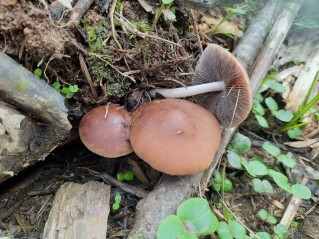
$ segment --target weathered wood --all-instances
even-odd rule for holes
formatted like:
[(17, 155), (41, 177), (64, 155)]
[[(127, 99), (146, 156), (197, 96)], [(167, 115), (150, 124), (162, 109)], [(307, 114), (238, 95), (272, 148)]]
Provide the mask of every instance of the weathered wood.
[[(249, 71), (252, 66), (257, 55), (260, 50), (265, 39), (268, 33), (276, 19), (279, 13), (280, 7), (278, 7), (278, 2), (275, 0), (270, 0), (265, 6), (259, 13), (247, 30), (232, 53), (238, 58), (245, 69)], [(252, 38), (255, 41), (251, 41)]]
[[(164, 183), (171, 177), (164, 174), (163, 180), (149, 195), (149, 196), (138, 203), (138, 214), (136, 218), (136, 221), (128, 238), (140, 238), (151, 239), (156, 238), (156, 232), (162, 218), (170, 214), (175, 212), (179, 204), (185, 199), (194, 193), (194, 185), (200, 185), (200, 181), (202, 180), (204, 189), (210, 180), (212, 173), (220, 161), (229, 141), (236, 130), (235, 127), (227, 130), (223, 136), (220, 148), (216, 154), (211, 166), (205, 173), (199, 173), (195, 175), (184, 176), (182, 180), (185, 180), (186, 184), (180, 185), (180, 182), (177, 177), (168, 184)], [(252, 69), (251, 78), (251, 83), (254, 94), (255, 93), (262, 80), (267, 73), (273, 60), (274, 60), (276, 51), (273, 51), (272, 48), (278, 49), (286, 35), (293, 19), (293, 13), (285, 9), (276, 22), (264, 45), (257, 62)], [(260, 67), (261, 72), (257, 73), (260, 62), (263, 62), (268, 65), (268, 68), (264, 67)], [(291, 8), (297, 11), (299, 7), (299, 4), (291, 4)], [(265, 55), (264, 51), (269, 51), (270, 55)], [(154, 205), (153, 207), (149, 207), (150, 203)], [(254, 62), (247, 62), (248, 64), (252, 64)], [(279, 30), (284, 26), (282, 31)], [(250, 41), (254, 41), (253, 37)], [(179, 198), (175, 196), (179, 194)], [(152, 217), (146, 216), (148, 215), (152, 215)], [(280, 36), (276, 36), (277, 33)]]
[(68, 134), (71, 126), (67, 118), (67, 110), (64, 104), (64, 98), (54, 89), (43, 81), (37, 78), (30, 72), (21, 66), (5, 54), (0, 52), (0, 183), (16, 174), (27, 167), (45, 158)]
[(110, 199), (110, 186), (97, 182), (92, 181), (83, 185), (72, 183), (67, 183), (61, 186), (55, 197), (49, 217), (44, 229), (43, 238), (48, 239), (105, 239), (107, 230), (107, 220), (110, 209), (109, 203)]
[[(319, 44), (317, 44), (317, 47), (315, 47), (312, 53), (307, 60), (306, 63), (305, 67), (301, 70), (300, 74), (295, 83), (293, 88), (286, 101), (287, 102), (285, 108), (294, 112), (295, 112), (305, 97), (312, 83), (317, 71), (319, 70)], [(317, 82), (310, 95), (310, 96), (309, 100), (313, 98), (318, 92), (318, 90), (319, 82)]]
[(41, 80), (36, 77), (32, 73), (16, 62), (4, 53), (0, 51), (0, 97), (10, 104), (14, 104), (17, 108), (21, 109), (46, 123), (58, 126), (67, 130), (71, 128), (70, 124), (67, 118), (67, 110), (64, 104), (64, 100), (60, 93), (51, 87), (44, 81)]

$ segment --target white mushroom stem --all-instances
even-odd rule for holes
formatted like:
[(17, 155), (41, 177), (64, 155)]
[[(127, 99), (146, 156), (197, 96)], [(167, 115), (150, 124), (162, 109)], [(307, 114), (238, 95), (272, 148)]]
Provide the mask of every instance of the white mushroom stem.
[(159, 88), (153, 89), (148, 92), (152, 98), (155, 98), (156, 93), (160, 94), (166, 98), (181, 98), (196, 95), (210, 92), (215, 91), (220, 91), (225, 90), (225, 86), (224, 82), (220, 81), (216, 82), (202, 84), (186, 87), (175, 88), (169, 89)]

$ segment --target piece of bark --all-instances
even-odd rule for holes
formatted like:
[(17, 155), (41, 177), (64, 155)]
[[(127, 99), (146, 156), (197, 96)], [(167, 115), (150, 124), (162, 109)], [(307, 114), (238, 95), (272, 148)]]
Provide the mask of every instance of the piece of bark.
[[(149, 193), (148, 197), (142, 200), (138, 204), (138, 209), (136, 217), (136, 221), (128, 238), (139, 238), (151, 239), (156, 238), (156, 232), (162, 218), (170, 214), (175, 213), (178, 206), (182, 201), (190, 196), (194, 193), (194, 185), (200, 185), (201, 180), (205, 186), (210, 180), (211, 176), (206, 176), (213, 172), (221, 158), (226, 148), (229, 141), (236, 130), (236, 128), (227, 129), (223, 136), (220, 148), (219, 149), (215, 156), (211, 166), (205, 174), (201, 173), (182, 177), (182, 180), (185, 180), (186, 184), (180, 185), (179, 177), (175, 177), (175, 179), (168, 184), (164, 184), (172, 176), (164, 175), (163, 180), (153, 191)], [(276, 50), (275, 52), (271, 48), (278, 49), (286, 35), (293, 19), (294, 15), (289, 10), (284, 10), (278, 18), (263, 47), (263, 49), (257, 58), (258, 60), (252, 69), (251, 78), (252, 91), (255, 93), (264, 77), (267, 73), (275, 57)], [(297, 11), (300, 5), (298, 4), (288, 4), (291, 8)], [(257, 75), (258, 67), (261, 63), (268, 65), (268, 68), (264, 67), (260, 67), (260, 71)], [(153, 207), (148, 207), (151, 203)], [(250, 41), (254, 41), (253, 37)], [(268, 50), (269, 54), (265, 54)], [(247, 63), (251, 64), (254, 62), (249, 62)], [(152, 217), (147, 216), (152, 214)], [(276, 36), (277, 33), (280, 36)], [(258, 47), (259, 50), (262, 47)], [(176, 195), (180, 195), (177, 198)]]
[(50, 214), (45, 226), (42, 238), (49, 239), (85, 239), (89, 238), (100, 239), (105, 239), (107, 232), (107, 221), (110, 208), (110, 186), (99, 182), (94, 182), (92, 181), (82, 185), (70, 182), (61, 186), (56, 195), (53, 204)]
[[(265, 39), (275, 20), (279, 14), (279, 9), (277, 0), (270, 0), (265, 6), (259, 13), (247, 30), (244, 35), (239, 42), (237, 47), (234, 49), (233, 54), (235, 56), (239, 59), (244, 68), (249, 71), (252, 66), (257, 55), (260, 50)], [(252, 38), (255, 41), (251, 41)]]
[(27, 167), (45, 158), (68, 134), (71, 126), (67, 118), (67, 110), (64, 104), (64, 98), (54, 89), (43, 81), (37, 78), (30, 72), (3, 53), (0, 53), (0, 152), (0, 183), (13, 176)]
[[(289, 95), (285, 102), (287, 102), (285, 108), (294, 112), (295, 112), (302, 102), (306, 95), (312, 83), (317, 71), (319, 70), (319, 44), (316, 45), (318, 46), (314, 48), (312, 54), (306, 59), (306, 63), (305, 67), (301, 70), (300, 74), (295, 83), (291, 93)], [(308, 101), (312, 99), (318, 92), (318, 89), (319, 83), (317, 82), (313, 89), (311, 93)]]

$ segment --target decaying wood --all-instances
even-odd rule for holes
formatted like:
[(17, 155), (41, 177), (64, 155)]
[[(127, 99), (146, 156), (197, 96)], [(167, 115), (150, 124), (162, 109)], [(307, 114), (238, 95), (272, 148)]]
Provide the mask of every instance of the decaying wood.
[(95, 0), (78, 0), (74, 7), (73, 8), (71, 12), (70, 21), (69, 19), (68, 25), (70, 24), (76, 26), (79, 24), (82, 17), (85, 13), (90, 7), (94, 1)]
[(61, 186), (55, 197), (49, 217), (44, 229), (43, 238), (48, 239), (75, 239), (86, 238), (105, 239), (107, 230), (107, 220), (110, 209), (110, 186), (97, 182), (92, 181), (83, 185), (72, 183), (67, 183)]
[[(238, 45), (233, 51), (233, 55), (237, 57), (240, 61), (244, 68), (249, 71), (252, 66), (257, 55), (267, 35), (279, 13), (278, 1), (274, 0), (270, 0), (265, 6), (259, 13), (245, 33)], [(252, 38), (255, 41), (251, 41)]]
[(68, 134), (71, 126), (67, 118), (67, 110), (64, 104), (64, 98), (54, 89), (41, 80), (37, 78), (30, 72), (21, 66), (3, 53), (0, 53), (0, 152), (0, 183), (22, 170), (40, 160), (44, 159)]
[[(203, 188), (207, 186), (213, 172), (221, 158), (230, 140), (236, 129), (232, 128), (227, 130), (223, 136), (220, 148), (216, 154), (211, 167), (204, 173), (199, 173), (195, 175), (185, 176), (181, 178), (187, 182), (187, 183), (182, 186), (180, 184), (179, 178), (175, 176), (175, 180), (170, 182), (169, 184), (164, 184), (171, 177), (167, 175), (164, 175), (163, 180), (149, 195), (149, 196), (138, 203), (138, 211), (136, 217), (136, 221), (128, 238), (143, 238), (151, 239), (156, 238), (156, 232), (162, 218), (170, 214), (175, 213), (178, 206), (185, 199), (194, 193), (194, 186), (199, 185), (201, 180), (203, 183)], [(263, 47), (257, 58), (258, 59), (251, 72), (251, 80), (252, 92), (256, 92), (262, 80), (267, 73), (275, 57), (275, 54), (287, 34), (294, 16), (292, 12), (285, 9), (278, 18)], [(300, 4), (291, 4), (290, 7), (296, 11), (298, 11)], [(261, 67), (262, 63), (268, 66), (266, 67)], [(251, 62), (247, 62), (248, 65), (253, 63)], [(250, 41), (255, 41), (253, 37)], [(179, 198), (175, 196), (179, 194)], [(147, 206), (149, 205), (154, 205), (151, 207)], [(152, 215), (152, 217), (146, 216), (148, 215)], [(256, 48), (260, 49), (261, 47)]]
[[(286, 100), (287, 104), (286, 104), (285, 108), (292, 111), (296, 111), (298, 107), (302, 102), (306, 95), (312, 83), (317, 71), (319, 70), (319, 44), (316, 45), (318, 46), (313, 49), (313, 52), (306, 61), (306, 65), (305, 66), (301, 71), (299, 76), (297, 79), (291, 92)], [(317, 85), (315, 85), (311, 94), (309, 100), (313, 98), (318, 92), (318, 88), (319, 84), (317, 81)]]

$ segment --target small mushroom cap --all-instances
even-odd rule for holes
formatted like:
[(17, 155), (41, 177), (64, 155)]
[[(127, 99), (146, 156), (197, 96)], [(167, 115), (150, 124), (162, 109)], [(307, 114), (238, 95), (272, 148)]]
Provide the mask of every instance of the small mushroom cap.
[(208, 168), (212, 161), (221, 141), (221, 134), (218, 122), (210, 112), (199, 106), (186, 100), (172, 99), (166, 99), (162, 100), (157, 100), (147, 103), (136, 110), (132, 115), (132, 122), (130, 136), (132, 146), (136, 154), (154, 168), (167, 174), (178, 175), (194, 174)]
[(89, 111), (82, 119), (80, 123), (79, 130), (79, 134), (82, 141), (85, 146), (91, 151), (97, 154), (105, 157), (114, 158), (122, 156), (131, 153), (133, 150), (129, 141), (129, 131), (131, 123), (131, 118), (128, 112), (124, 108), (116, 104), (112, 104), (107, 106), (100, 106)]
[(193, 85), (219, 81), (224, 81), (226, 88), (224, 91), (211, 92), (195, 96), (196, 102), (214, 114), (221, 124), (225, 127), (233, 127), (238, 125), (247, 118), (252, 106), (252, 95), (248, 76), (246, 71), (232, 54), (220, 46), (215, 44), (211, 44), (206, 47), (196, 66), (192, 82)]

